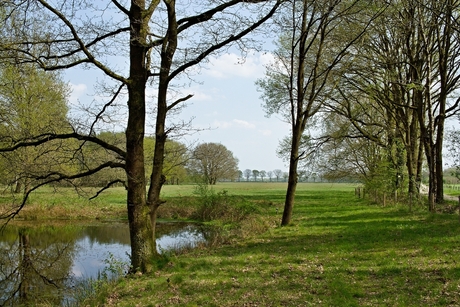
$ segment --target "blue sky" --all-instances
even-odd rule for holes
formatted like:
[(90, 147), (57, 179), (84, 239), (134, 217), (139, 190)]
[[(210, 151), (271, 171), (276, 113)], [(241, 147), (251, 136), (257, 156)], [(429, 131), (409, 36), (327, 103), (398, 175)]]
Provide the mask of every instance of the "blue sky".
[[(181, 141), (186, 143), (197, 142), (216, 142), (225, 145), (239, 160), (239, 170), (252, 169), (269, 171), (276, 169), (287, 170), (286, 163), (276, 155), (276, 150), (281, 139), (289, 133), (289, 125), (276, 116), (266, 117), (262, 105), (262, 101), (254, 83), (256, 79), (263, 77), (264, 69), (264, 64), (268, 64), (271, 59), (270, 53), (253, 53), (248, 55), (243, 64), (237, 53), (227, 53), (216, 57), (210, 58), (209, 62), (200, 70), (199, 74), (193, 76), (194, 83), (181, 89), (185, 95), (190, 94), (195, 95), (188, 102), (187, 106), (178, 117), (185, 120), (194, 117), (193, 127), (204, 129), (200, 132), (184, 137)], [(72, 90), (70, 101), (71, 105), (76, 105), (80, 103), (89, 104), (93, 97), (93, 86), (96, 82), (97, 75), (92, 71), (85, 71), (76, 69), (68, 71), (65, 75), (65, 79), (70, 82)]]

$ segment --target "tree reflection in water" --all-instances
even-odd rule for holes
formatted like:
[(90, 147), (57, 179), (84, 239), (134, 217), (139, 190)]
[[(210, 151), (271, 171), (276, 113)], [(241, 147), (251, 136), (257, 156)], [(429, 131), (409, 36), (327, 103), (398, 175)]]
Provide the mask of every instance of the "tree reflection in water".
[(69, 274), (75, 250), (75, 240), (64, 232), (53, 227), (41, 227), (37, 228), (21, 227), (7, 227), (1, 235), (0, 272), (0, 306), (14, 306), (27, 305), (31, 303), (44, 302), (54, 306), (60, 306), (63, 299), (62, 291), (69, 279)]
[[(80, 283), (86, 280), (97, 278), (101, 272), (107, 268), (109, 258), (114, 255), (116, 261), (125, 260), (128, 264), (130, 248), (128, 227), (126, 223), (111, 223), (92, 225), (65, 225), (41, 226), (28, 223), (24, 225), (8, 225), (0, 235), (0, 306), (27, 306), (45, 303), (50, 306), (57, 306), (68, 305), (74, 300), (72, 291)], [(162, 251), (178, 249), (188, 249), (205, 242), (212, 242), (212, 231), (195, 224), (168, 223), (159, 224), (157, 246), (161, 246)]]

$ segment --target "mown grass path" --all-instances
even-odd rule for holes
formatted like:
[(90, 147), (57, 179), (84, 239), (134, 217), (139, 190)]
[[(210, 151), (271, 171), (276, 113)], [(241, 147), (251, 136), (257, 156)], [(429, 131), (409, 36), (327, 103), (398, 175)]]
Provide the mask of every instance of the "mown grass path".
[[(171, 256), (161, 269), (152, 276), (135, 276), (122, 280), (108, 292), (101, 305), (110, 306), (460, 306), (460, 224), (457, 215), (427, 213), (425, 208), (415, 208), (410, 212), (405, 204), (383, 207), (355, 197), (352, 186), (336, 185), (300, 185), (297, 194), (292, 225), (287, 227), (274, 227), (265, 233), (234, 244), (213, 249), (202, 249), (178, 256)], [(270, 207), (269, 214), (280, 219), (282, 211), (283, 189), (269, 186), (245, 190), (242, 184), (232, 189), (225, 187), (232, 194), (239, 194)]]

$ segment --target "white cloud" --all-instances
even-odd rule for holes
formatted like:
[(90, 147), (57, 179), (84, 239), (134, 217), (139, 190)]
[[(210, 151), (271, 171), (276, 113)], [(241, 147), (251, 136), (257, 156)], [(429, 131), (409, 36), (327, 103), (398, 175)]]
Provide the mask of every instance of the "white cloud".
[(87, 85), (82, 83), (76, 84), (70, 83), (71, 91), (71, 93), (69, 97), (69, 100), (71, 104), (77, 104), (80, 97), (84, 95), (87, 90)]
[(264, 70), (264, 66), (272, 61), (273, 55), (269, 53), (256, 53), (248, 55), (244, 60), (235, 53), (227, 53), (211, 59), (207, 70), (205, 70), (205, 74), (215, 78), (226, 78), (236, 76), (246, 78), (259, 78), (263, 76)]
[(212, 125), (212, 127), (221, 128), (228, 128), (232, 127), (232, 122), (222, 121), (214, 121)]
[(212, 125), (213, 127), (226, 129), (229, 128), (236, 128), (253, 129), (257, 126), (247, 121), (236, 119), (231, 120), (233, 121), (221, 121), (215, 120)]
[(265, 136), (269, 136), (272, 135), (272, 131), (268, 129), (264, 129), (266, 130), (259, 130), (260, 133)]
[(202, 92), (198, 90), (194, 90), (195, 91), (192, 91), (193, 98), (192, 96), (193, 101), (211, 101), (213, 99), (212, 95), (210, 95), (204, 92)]
[(239, 127), (241, 127), (251, 129), (255, 128), (255, 125), (246, 121), (242, 120), (234, 119), (233, 122)]
[(218, 96), (223, 95), (221, 94), (219, 89), (214, 87), (208, 87), (201, 85), (197, 85), (183, 90), (184, 93), (189, 93), (193, 95), (194, 96), (190, 99), (193, 101), (205, 101), (207, 102), (212, 101), (218, 98), (223, 98)]

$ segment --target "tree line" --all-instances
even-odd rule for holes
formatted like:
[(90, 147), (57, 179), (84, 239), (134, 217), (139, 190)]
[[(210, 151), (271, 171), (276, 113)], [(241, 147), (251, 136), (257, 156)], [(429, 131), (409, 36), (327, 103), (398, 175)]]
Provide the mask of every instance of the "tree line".
[[(435, 211), (435, 205), (444, 202), (443, 179), (445, 132), (446, 120), (451, 119), (458, 122), (460, 110), (459, 82), (460, 38), (459, 18), (460, 1), (409, 0), (365, 2), (366, 1), (290, 1), (277, 21), (283, 27), (275, 48), (275, 61), (267, 66), (265, 77), (257, 81), (267, 114), (281, 114), (291, 125), (291, 133), (279, 147), (289, 163), (289, 178), (282, 224), (287, 225), (291, 218), (299, 167), (302, 163), (315, 164), (327, 178), (353, 177), (363, 183), (369, 191), (391, 192), (398, 191), (412, 197), (419, 197), (423, 169), (426, 164), (429, 189), (429, 211)], [(452, 142), (459, 139), (451, 135)]]
[[(245, 169), (244, 171), (239, 170), (238, 172), (239, 176), (238, 177), (240, 181), (260, 181), (265, 182), (263, 181), (274, 182), (287, 181), (289, 176), (288, 172), (283, 171), (280, 169), (275, 169), (271, 171), (260, 170), (252, 169), (254, 170), (249, 169)], [(316, 182), (318, 178), (318, 180), (322, 181), (323, 177), (322, 175), (316, 172), (304, 170), (298, 170), (298, 181), (303, 182), (301, 181), (308, 182)]]

